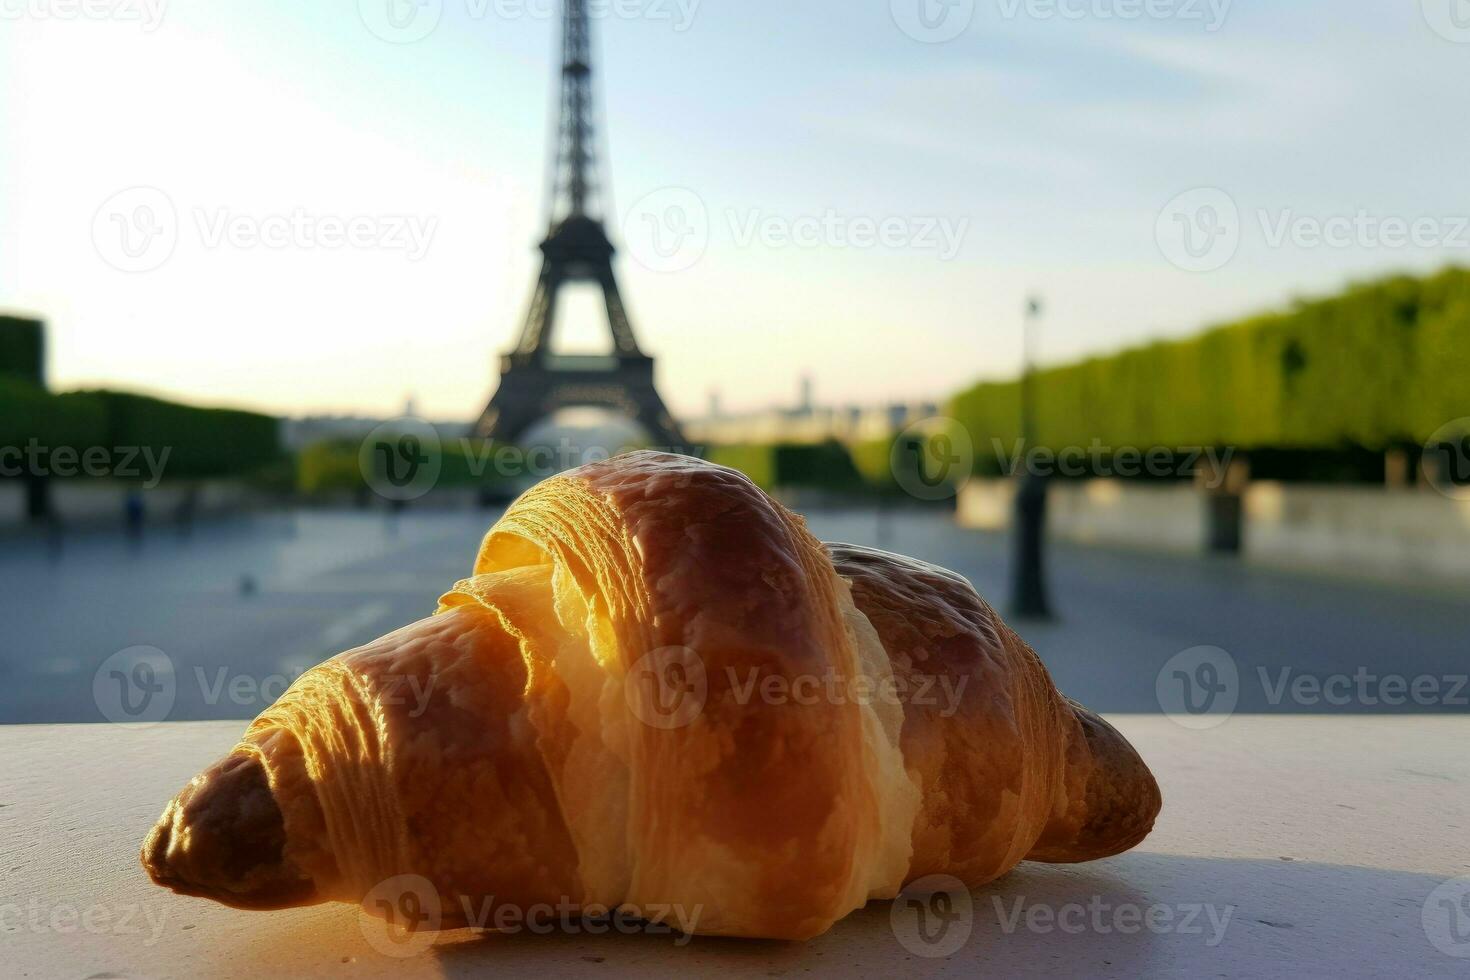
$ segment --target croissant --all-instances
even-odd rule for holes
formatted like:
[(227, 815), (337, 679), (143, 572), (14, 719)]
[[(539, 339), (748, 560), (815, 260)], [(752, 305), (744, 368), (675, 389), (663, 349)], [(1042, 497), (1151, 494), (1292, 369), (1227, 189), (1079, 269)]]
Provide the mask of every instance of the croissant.
[(384, 881), (407, 874), (430, 883), (440, 901), (439, 928), (470, 925), (483, 902), (593, 909), (698, 908), (697, 934), (790, 939), (812, 938), (871, 899), (893, 898), (909, 881), (940, 873), (978, 887), (1026, 860), (1078, 863), (1128, 850), (1147, 836), (1162, 802), (1153, 776), (1126, 740), (1098, 716), (1059, 695), (1040, 660), (959, 575), (918, 561), (855, 546), (820, 544), (798, 518), (737, 472), (687, 457), (637, 452), (553, 477), (524, 494), (483, 539), (471, 576), (444, 596), (435, 615), (313, 668), (253, 722), (232, 752), (193, 779), (168, 806), (142, 846), (142, 863), (157, 884), (245, 909), (272, 909), (333, 901), (360, 903)]

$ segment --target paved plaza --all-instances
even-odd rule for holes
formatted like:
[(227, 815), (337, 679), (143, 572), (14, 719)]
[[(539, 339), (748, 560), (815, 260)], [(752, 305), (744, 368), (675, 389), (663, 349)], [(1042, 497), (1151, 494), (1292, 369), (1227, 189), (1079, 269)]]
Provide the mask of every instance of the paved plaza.
[[(431, 613), (438, 595), (467, 572), (478, 542), (495, 515), (483, 512), (329, 512), (301, 511), (199, 524), (188, 537), (160, 528), (135, 544), (116, 533), (77, 534), (54, 551), (44, 540), (12, 536), (0, 544), (0, 722), (82, 722), (106, 719), (97, 699), (113, 697), (99, 668), (117, 652), (144, 646), (160, 651), (175, 674), (176, 691), (167, 718), (185, 720), (253, 717), (299, 673), (325, 658)], [(1160, 712), (1162, 690), (1203, 703), (1212, 683), (1223, 688), (1221, 650), (1235, 673), (1234, 710), (1242, 713), (1465, 711), (1470, 692), (1459, 687), (1470, 662), (1470, 602), (1456, 594), (1264, 571), (1232, 561), (1054, 546), (1050, 574), (1056, 621), (1014, 624), (1042, 655), (1062, 690), (1102, 712)], [(947, 565), (967, 575), (993, 604), (1005, 607), (1008, 545), (1002, 536), (960, 529), (942, 511), (842, 511), (811, 514), (809, 523), (823, 539), (875, 545)]]

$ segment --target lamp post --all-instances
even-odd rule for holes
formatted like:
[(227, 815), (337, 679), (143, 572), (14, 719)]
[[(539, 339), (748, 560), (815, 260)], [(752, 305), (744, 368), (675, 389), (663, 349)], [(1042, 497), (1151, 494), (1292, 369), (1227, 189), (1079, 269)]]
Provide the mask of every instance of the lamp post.
[(1041, 299), (1033, 297), (1028, 300), (1023, 323), (1023, 367), (1021, 381), (1021, 427), (1023, 454), (1019, 462), (1022, 468), (1018, 479), (1013, 524), (1012, 612), (1019, 617), (1035, 619), (1051, 618), (1044, 577), (1044, 541), (1047, 488), (1047, 475), (1036, 472), (1029, 463), (1036, 432), (1034, 396), (1034, 345), (1042, 308)]

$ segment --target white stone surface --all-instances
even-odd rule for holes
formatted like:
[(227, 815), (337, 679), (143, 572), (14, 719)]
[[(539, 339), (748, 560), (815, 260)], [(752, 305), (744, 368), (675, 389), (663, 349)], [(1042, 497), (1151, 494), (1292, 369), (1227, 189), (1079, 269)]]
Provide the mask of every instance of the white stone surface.
[(1376, 569), (1381, 575), (1413, 580), (1420, 578), (1470, 582), (1470, 499), (1457, 499), (1428, 489), (1396, 490), (1360, 487), (1296, 486), (1267, 482), (1252, 484), (1245, 498), (1244, 547), (1250, 561), (1285, 567), (1344, 567)]
[(173, 895), (150, 884), (137, 863), (138, 843), (166, 801), (190, 776), (231, 745), (244, 726), (237, 722), (162, 725), (137, 731), (109, 725), (1, 727), (0, 884), (1, 975), (20, 977), (406, 977), (626, 975), (645, 977), (714, 975), (1232, 977), (1470, 976), (1470, 958), (1455, 958), (1434, 945), (1470, 957), (1470, 889), (1442, 883), (1470, 872), (1470, 718), (1232, 718), (1218, 728), (1191, 732), (1160, 716), (1113, 719), (1144, 753), (1163, 785), (1166, 806), (1155, 833), (1136, 852), (1093, 864), (1067, 867), (1028, 865), (974, 893), (969, 939), (948, 959), (928, 959), (900, 944), (891, 926), (889, 903), (874, 903), (814, 942), (799, 944), (700, 939), (678, 946), (669, 936), (441, 933), (433, 947), (408, 959), (386, 956), (367, 940), (354, 908), (338, 906), (252, 914)]
[[(1206, 538), (1206, 499), (1191, 486), (1153, 485), (1110, 479), (1078, 481), (1053, 481), (1048, 491), (1048, 533), (1058, 539), (1077, 543), (1190, 553), (1202, 552)], [(1000, 479), (971, 480), (961, 490), (957, 504), (957, 519), (962, 526), (991, 531), (1004, 531), (1010, 526), (1014, 504), (1015, 481)]]
[[(1387, 581), (1460, 585), (1470, 582), (1470, 499), (1456, 499), (1428, 488), (1401, 490), (1379, 487), (1296, 484), (1263, 481), (1250, 484), (1244, 496), (1243, 562), (1262, 566), (1334, 573)], [(1059, 541), (1166, 552), (1203, 553), (1207, 536), (1208, 498), (1191, 484), (1158, 485), (1106, 479), (1073, 482), (1054, 481), (1049, 491), (1048, 534)], [(970, 480), (959, 493), (956, 515), (961, 526), (990, 531), (1008, 530), (1013, 510), (1014, 480)]]

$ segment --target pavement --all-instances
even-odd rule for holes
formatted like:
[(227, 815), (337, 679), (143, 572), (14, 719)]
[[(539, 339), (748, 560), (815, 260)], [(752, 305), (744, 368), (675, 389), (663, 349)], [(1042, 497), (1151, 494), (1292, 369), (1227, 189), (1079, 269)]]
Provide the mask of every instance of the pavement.
[[(57, 550), (41, 540), (18, 536), (0, 545), (0, 724), (133, 720), (128, 684), (168, 682), (168, 698), (155, 699), (145, 720), (251, 719), (295, 677), (321, 660), (432, 613), (438, 596), (465, 574), (494, 512), (338, 512), (298, 511), (200, 523), (187, 535), (161, 528), (133, 543), (120, 534), (100, 532), (66, 539)], [(1458, 713), (1470, 712), (1470, 600), (1455, 593), (1264, 570), (1235, 561), (1053, 545), (1048, 569), (1055, 620), (1012, 623), (1042, 656), (1062, 690), (1101, 712), (1166, 713), (1188, 727), (1213, 727), (1235, 714)], [(887, 548), (947, 566), (965, 574), (995, 606), (1006, 607), (1008, 550), (1004, 536), (959, 528), (939, 510), (831, 510), (807, 514), (819, 537)]]
[[(532, 905), (498, 920), (508, 931), (396, 929), (346, 903), (270, 912), (240, 911), (155, 887), (138, 865), (138, 845), (172, 794), (237, 740), (237, 722), (163, 724), (144, 728), (97, 725), (0, 727), (0, 751), (14, 775), (0, 782), (6, 832), (0, 838), (0, 917), (6, 977), (226, 977), (479, 978), (499, 976), (628, 978), (745, 977), (937, 977), (1242, 978), (1465, 977), (1470, 964), (1470, 868), (1465, 851), (1468, 718), (1242, 717), (1209, 732), (1188, 730), (1161, 716), (1115, 715), (1110, 719), (1149, 761), (1166, 803), (1152, 834), (1135, 851), (1078, 866), (1024, 863), (1001, 879), (968, 892), (952, 880), (925, 878), (896, 902), (870, 902), (809, 943), (690, 937), (651, 922), (584, 920)], [(703, 906), (675, 906), (696, 928)], [(424, 909), (442, 908), (435, 892), (425, 892)]]

